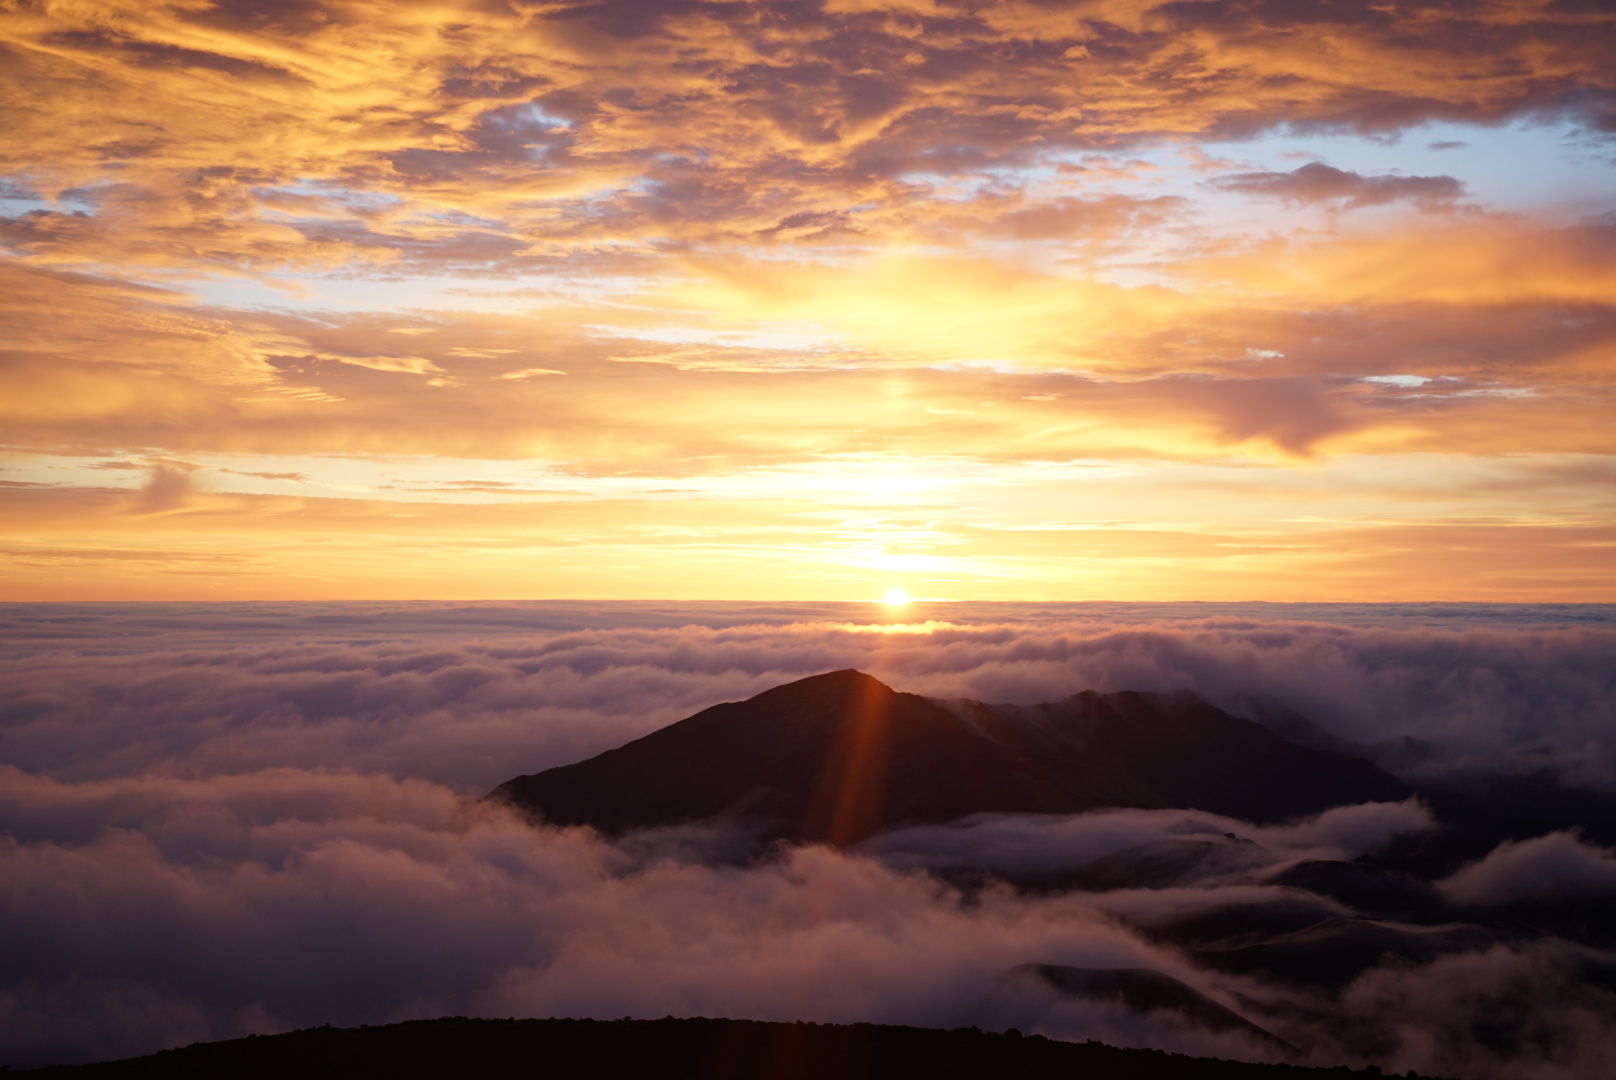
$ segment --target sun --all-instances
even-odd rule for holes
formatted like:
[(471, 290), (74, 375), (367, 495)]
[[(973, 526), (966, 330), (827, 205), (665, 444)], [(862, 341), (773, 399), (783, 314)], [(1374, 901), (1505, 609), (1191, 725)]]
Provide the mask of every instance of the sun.
[(884, 593), (881, 599), (882, 604), (892, 607), (900, 607), (910, 603), (910, 597), (904, 590), (897, 588), (891, 588)]

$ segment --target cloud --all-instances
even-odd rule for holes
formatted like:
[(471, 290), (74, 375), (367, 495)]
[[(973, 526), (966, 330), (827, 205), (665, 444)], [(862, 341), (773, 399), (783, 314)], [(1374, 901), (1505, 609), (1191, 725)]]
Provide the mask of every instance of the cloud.
[[(320, 1023), (357, 1024), (433, 1015), (717, 1015), (989, 1026), (1249, 1058), (1273, 1053), (1240, 1037), (1102, 1004), (996, 997), (994, 979), (1019, 963), (1150, 968), (1183, 982), (1306, 1050), (1311, 1063), (1369, 1063), (1436, 1074), (1553, 1080), (1605, 1059), (1612, 1001), (1580, 974), (1605, 955), (1549, 939), (1369, 969), (1338, 994), (1205, 970), (1159, 937), (1184, 924), (1258, 909), (1304, 923), (1348, 913), (1337, 903), (1265, 881), (1297, 858), (1351, 858), (1429, 828), (1419, 803), (1351, 806), (1283, 827), (1260, 827), (1197, 813), (1121, 811), (1047, 819), (1001, 816), (880, 836), (860, 853), (807, 848), (756, 855), (749, 838), (711, 825), (647, 831), (610, 844), (583, 830), (534, 829), (474, 800), (500, 779), (594, 753), (706, 706), (821, 670), (860, 665), (905, 690), (997, 700), (1041, 701), (1083, 688), (1196, 688), (1229, 701), (1245, 690), (1302, 710), (1339, 738), (1412, 730), (1441, 744), (1445, 756), (1505, 769), (1523, 746), (1549, 744), (1578, 782), (1597, 782), (1605, 741), (1609, 631), (1551, 625), (1551, 610), (1505, 609), (1524, 624), (1504, 630), (1496, 610), (1351, 608), (1337, 623), (1274, 620), (1271, 607), (1230, 605), (1164, 623), (1162, 605), (952, 605), (953, 618), (893, 633), (864, 619), (868, 605), (612, 604), (593, 602), (506, 605), (280, 604), (5, 607), (0, 630), (30, 643), (0, 664), (6, 733), (0, 810), (0, 1045), (14, 1065), (131, 1054), (185, 1042)], [(1213, 857), (1175, 862), (1156, 881), (1098, 892), (1022, 893), (975, 883), (966, 895), (932, 874), (972, 862), (1009, 872), (1057, 870), (1166, 845), (1209, 847)], [(1448, 882), (1450, 895), (1495, 903), (1497, 882), (1550, 863), (1560, 883), (1608, 875), (1609, 854), (1563, 836), (1506, 847)], [(1498, 1023), (1498, 1039), (1475, 1040), (1476, 1017)]]
[[(1069, 900), (1027, 904), (1005, 895), (968, 910), (941, 885), (823, 850), (801, 850), (754, 869), (714, 868), (660, 859), (633, 869), (620, 853), (587, 833), (535, 830), (493, 811), (465, 808), (446, 791), (428, 784), (281, 770), (203, 781), (147, 780), (61, 785), (11, 773), (6, 784), (3, 908), (6, 942), (0, 1040), (17, 1063), (132, 1052), (186, 1040), (319, 1022), (353, 1023), (446, 1012), (599, 1015), (695, 1014), (938, 1023), (969, 1019), (997, 972), (1031, 956), (1094, 964), (1180, 964)], [(52, 1023), (35, 1028), (40, 1013), (65, 1006)]]
[[(1494, 0), (1445, 7), (857, 0), (810, 6), (625, 1), (534, 5), (92, 1), (16, 10), (0, 30), (11, 152), (0, 178), (0, 303), (8, 597), (875, 596), (889, 586), (935, 596), (1602, 597), (1610, 591), (1609, 353), (1616, 340), (1616, 232), (1595, 208), (1480, 206), (1464, 213), (1316, 215), (1308, 206), (1445, 208), (1501, 189), (1478, 175), (1422, 176), (1241, 163), (1241, 140), (1412, 135), (1440, 121), (1489, 151), (1543, 122), (1597, 146), (1613, 116), (1612, 14), (1598, 5)], [(1299, 1001), (1261, 983), (1208, 974), (1124, 927), (1210, 903), (1273, 902), (1277, 888), (1235, 878), (1307, 852), (1348, 854), (1420, 828), (1418, 808), (1359, 808), (1287, 837), (1185, 818), (975, 823), (958, 835), (907, 837), (917, 867), (996, 850), (1032, 863), (1057, 834), (1070, 853), (1203, 837), (1219, 856), (1170, 886), (1079, 899), (987, 894), (975, 908), (926, 875), (818, 851), (720, 867), (744, 842), (697, 829), (608, 846), (584, 834), (532, 832), (461, 804), (509, 776), (584, 757), (710, 705), (830, 668), (865, 667), (905, 691), (1027, 702), (1084, 689), (1194, 689), (1251, 715), (1301, 714), (1332, 738), (1369, 744), (1411, 735), (1435, 750), (1399, 766), (1428, 781), (1540, 770), (1587, 789), (1616, 790), (1610, 627), (1542, 609), (1421, 616), (1239, 606), (1194, 614), (935, 605), (918, 633), (872, 633), (864, 606), (333, 605), (311, 608), (6, 609), (0, 700), (6, 731), (0, 982), (6, 1044), (39, 1061), (309, 1022), (457, 1011), (732, 1012), (956, 1022), (1000, 966), (1027, 961), (1156, 966), (1227, 1003), (1246, 993), (1317, 1054), (1470, 1075), (1574, 1074), (1610, 1057), (1575, 949), (1535, 945), (1410, 972), (1389, 964), (1347, 1002)], [(1449, 883), (1480, 898), (1519, 860), (1542, 859), (1565, 889), (1600, 879), (1606, 854), (1549, 837), (1497, 852)], [(1052, 1009), (1023, 1024), (1207, 1051), (1244, 1049), (1094, 1010)], [(1177, 148), (1265, 206), (1259, 232), (1205, 212), (1230, 205), (1166, 163)], [(1478, 1050), (1469, 1026), (1480, 1010), (1522, 1041)], [(227, 489), (231, 476), (298, 481), (273, 495)]]
[[(421, 12), (313, 2), (269, 19), (255, 3), (53, 6), (8, 22), (1, 68), (17, 136), (0, 231), (7, 439), (34, 459), (18, 482), (56, 481), (60, 455), (253, 455), (240, 471), (308, 474), (296, 503), (192, 491), (189, 544), (231, 574), (28, 576), (10, 595), (420, 595), (421, 588), (518, 595), (742, 592), (735, 565), (768, 563), (756, 585), (779, 583), (780, 535), (803, 537), (789, 596), (866, 586), (848, 560), (922, 559), (949, 569), (933, 595), (1092, 595), (1098, 564), (1113, 595), (1322, 595), (1514, 597), (1593, 594), (1606, 583), (1599, 484), (1539, 491), (1529, 502), (1480, 497), (1477, 482), (1443, 483), (1443, 498), (1409, 499), (1403, 486), (1428, 468), (1332, 469), (1349, 457), (1465, 455), (1474, 478), (1529, 455), (1605, 455), (1611, 402), (1603, 360), (1616, 340), (1611, 229), (1595, 206), (1572, 205), (1569, 157), (1543, 206), (1491, 177), (1382, 174), (1357, 164), (1359, 135), (1391, 142), (1434, 121), (1468, 126), (1492, 156), (1535, 145), (1539, 122), (1593, 140), (1613, 104), (1608, 11), (1502, 0), (1430, 11), (1276, 8), (1266, 4), (858, 4), (801, 7), (620, 3), (518, 9), (458, 0)], [(352, 482), (347, 462), (388, 458), (530, 463), (569, 476), (713, 480), (699, 497), (479, 522), (494, 548), (435, 557), (394, 497)], [(1186, 472), (1150, 505), (1103, 506), (1097, 520), (1130, 523), (1139, 560), (1032, 543), (1029, 514), (1077, 488), (1029, 483), (1031, 472), (1094, 460), (1220, 466), (1218, 483)], [(896, 511), (941, 522), (922, 549), (885, 550), (897, 524), (845, 540), (869, 496), (825, 492), (823, 469), (844, 473), (873, 461), (981, 482)], [(6, 502), (19, 546), (125, 550), (131, 516), (87, 482)], [(1176, 152), (1222, 162), (1223, 183), (1280, 199), (1254, 218), (1199, 184)], [(1344, 163), (1279, 171), (1249, 137), (1262, 132)], [(1258, 466), (1281, 495), (1231, 514), (1217, 491)], [(1306, 206), (1457, 205), (1463, 193), (1474, 213), (1334, 214), (1322, 228)], [(1431, 380), (1416, 390), (1364, 381), (1411, 371)], [(527, 536), (570, 562), (510, 554)], [(592, 556), (604, 537), (624, 537), (632, 550)], [(365, 535), (383, 557), (358, 558)]]
[(234, 475), (239, 475), (252, 477), (260, 479), (281, 480), (302, 483), (308, 482), (309, 478), (308, 473), (298, 472), (277, 472), (222, 469), (218, 471)]
[(418, 374), (438, 373), (444, 370), (435, 363), (423, 357), (382, 355), (374, 356), (349, 356), (326, 354), (320, 354), (311, 359), (354, 365), (379, 371)]
[(897, 207), (935, 202), (920, 174), (958, 176), (1171, 138), (1231, 138), (1274, 129), (1392, 132), (1435, 120), (1492, 124), (1516, 117), (1558, 116), (1597, 128), (1612, 101), (1605, 12), (1496, 2), (1426, 13), (1289, 12), (1277, 21), (1262, 4), (1097, 6), (1057, 10), (1031, 2), (933, 9), (852, 5), (786, 13), (623, 1), (535, 13), (454, 3), (430, 20), (395, 12), (313, 3), (287, 19), (264, 20), (253, 6), (154, 3), (136, 11), (95, 5), (17, 20), (6, 42), (19, 145), (15, 182), (51, 199), (72, 192), (75, 208), (36, 209), (11, 220), (9, 242), (37, 257), (265, 268), (422, 264), (471, 269), (598, 253), (609, 246), (652, 258), (660, 245), (764, 235), (793, 220), (825, 239), (886, 233)]
[(1211, 186), (1228, 191), (1281, 200), (1294, 204), (1336, 203), (1347, 209), (1379, 205), (1406, 200), (1425, 210), (1448, 205), (1464, 193), (1464, 185), (1451, 176), (1365, 176), (1314, 161), (1289, 172), (1240, 173), (1210, 181)]
[(528, 368), (503, 373), (493, 377), (500, 379), (520, 381), (531, 377), (543, 375), (564, 375), (568, 372), (553, 369), (539, 368)]
[[(1607, 716), (1616, 641), (1607, 627), (1531, 625), (1515, 631), (1456, 607), (1457, 625), (1356, 625), (1256, 616), (1268, 606), (1236, 607), (1222, 618), (1187, 613), (1185, 623), (1162, 622), (1167, 607), (962, 604), (931, 607), (947, 618), (909, 634), (870, 633), (867, 605), (669, 605), (666, 615), (643, 605), (593, 603), (570, 605), (293, 606), (252, 615), (229, 608), (159, 606), (115, 617), (96, 608), (10, 609), (12, 631), (34, 642), (28, 653), (0, 664), (11, 764), (69, 780), (141, 774), (152, 768), (193, 776), (287, 765), (420, 776), (477, 795), (513, 775), (581, 759), (707, 707), (827, 670), (860, 667), (905, 692), (1024, 704), (1055, 700), (1082, 690), (1194, 690), (1235, 711), (1289, 709), (1334, 737), (1366, 745), (1410, 735), (1441, 749), (1434, 761), (1407, 767), (1437, 772), (1556, 770), (1570, 783), (1606, 790), (1616, 787), (1616, 735)], [(86, 635), (101, 644), (92, 656), (79, 648)]]
[[(1502, 946), (1440, 958), (1426, 967), (1409, 970), (1388, 964), (1365, 973), (1335, 1001), (1313, 1003), (1314, 1008), (1332, 1013), (1336, 1023), (1309, 1026), (1315, 1053), (1331, 1053), (1327, 1048), (1351, 1046), (1360, 1053), (1388, 1052), (1391, 1070), (1415, 1070), (1425, 1074), (1524, 1078), (1577, 1076), (1591, 1068), (1591, 1063), (1616, 1050), (1608, 1019), (1616, 1005), (1616, 997), (1574, 977), (1584, 965), (1609, 963), (1608, 956), (1554, 942), (1532, 946)], [(1489, 1039), (1477, 1040), (1477, 1019), (1488, 1026)]]
[[(644, 606), (595, 604), (556, 627), (546, 606), (326, 606), (318, 618), (301, 608), (239, 622), (233, 610), (152, 608), (150, 616), (103, 619), (12, 610), (37, 647), (0, 667), (12, 764), (66, 778), (105, 778), (160, 768), (180, 775), (252, 770), (280, 765), (377, 771), (428, 778), (476, 795), (516, 774), (577, 760), (705, 708), (824, 670), (861, 667), (902, 691), (1032, 704), (1084, 690), (1195, 690), (1236, 711), (1291, 709), (1331, 736), (1368, 744), (1410, 735), (1442, 749), (1435, 762), (1407, 766), (1418, 776), (1483, 771), (1555, 770), (1571, 783), (1613, 790), (1616, 737), (1606, 715), (1616, 641), (1604, 627), (1359, 627), (1239, 616), (1162, 625), (1162, 608), (1141, 607), (1140, 624), (1116, 626), (1117, 609), (960, 604), (936, 612), (956, 616), (913, 634), (876, 634), (847, 620), (868, 617), (868, 605), (670, 607), (669, 624), (638, 627)], [(76, 644), (83, 634), (107, 634), (107, 650), (86, 657)]]
[[(1102, 239), (1109, 234), (1158, 226), (1184, 210), (1184, 199), (1165, 196), (1143, 199), (1112, 195), (1087, 199), (1065, 197), (1007, 210), (992, 221), (987, 232), (1028, 241), (1076, 235), (1090, 242)], [(990, 210), (990, 205), (971, 208), (976, 213)]]
[[(1594, 360), (1616, 340), (1607, 228), (1538, 230), (1481, 224), (1400, 237), (1352, 236), (1268, 245), (1244, 255), (1192, 255), (1158, 262), (1175, 286), (1127, 287), (964, 257), (887, 257), (841, 264), (746, 259), (687, 262), (676, 277), (607, 305), (541, 297), (547, 334), (535, 340), (528, 316), (443, 310), (407, 355), (378, 353), (374, 342), (396, 320), (382, 313), (320, 314), (228, 309), (159, 290), (0, 262), (7, 288), (9, 400), (0, 409), (17, 445), (41, 452), (160, 448), (162, 453), (379, 454), (522, 459), (593, 474), (725, 474), (846, 454), (929, 455), (964, 461), (1025, 462), (1097, 457), (1198, 462), (1336, 458), (1349, 453), (1601, 453), (1607, 398)], [(1415, 393), (1370, 393), (1362, 379), (1414, 370), (1431, 381)], [(784, 348), (769, 340), (785, 324), (800, 338)], [(622, 358), (662, 359), (658, 366), (613, 362)], [(784, 395), (803, 407), (772, 409)]]
[(140, 489), (139, 506), (143, 511), (156, 512), (175, 509), (183, 505), (191, 489), (192, 483), (191, 475), (197, 467), (188, 463), (159, 460), (151, 463), (151, 473)]
[(1429, 831), (1435, 824), (1428, 810), (1414, 799), (1400, 804), (1368, 804), (1331, 810), (1306, 822), (1283, 826), (1259, 827), (1214, 815), (1180, 811), (1117, 810), (1067, 816), (982, 814), (944, 825), (915, 826), (891, 830), (860, 845), (858, 850), (896, 868), (941, 871), (979, 870), (1015, 877), (1056, 877), (1136, 849), (1164, 853), (1174, 847), (1193, 856), (1175, 876), (1175, 884), (1200, 886), (1251, 879), (1254, 874), (1305, 858), (1347, 860), (1382, 850), (1396, 839)]
[[(167, 1045), (319, 1023), (354, 1024), (442, 1014), (628, 1016), (703, 1015), (996, 1027), (1251, 1059), (1272, 1058), (1275, 1050), (1242, 1037), (1098, 1004), (1006, 996), (994, 988), (998, 975), (1024, 962), (1155, 969), (1247, 1014), (1309, 1051), (1311, 1063), (1376, 1063), (1485, 1077), (1554, 1077), (1553, 1067), (1582, 1068), (1608, 1047), (1597, 1034), (1610, 1002), (1578, 981), (1574, 956), (1550, 946), (1448, 957), (1428, 967), (1372, 967), (1339, 1001), (1198, 970), (1179, 954), (1135, 934), (1117, 916), (1187, 914), (1273, 899), (1276, 891), (1245, 886), (1032, 897), (988, 889), (969, 901), (934, 879), (821, 848), (796, 849), (752, 865), (703, 865), (672, 837), (641, 836), (610, 846), (586, 831), (535, 829), (424, 781), (277, 769), (185, 781), (161, 776), (66, 784), (8, 769), (0, 803), (5, 835), (0, 844), (0, 1045), (14, 1064), (31, 1064), (139, 1053)], [(1498, 1044), (1479, 1043), (1461, 1031), (1488, 1003), (1508, 1009)], [(1554, 1044), (1530, 1041), (1542, 1029), (1557, 1032)]]
[(1481, 860), (1464, 867), (1439, 885), (1446, 895), (1459, 904), (1490, 906), (1545, 900), (1596, 899), (1616, 895), (1616, 852), (1585, 842), (1574, 832), (1562, 831), (1523, 841), (1507, 841)]

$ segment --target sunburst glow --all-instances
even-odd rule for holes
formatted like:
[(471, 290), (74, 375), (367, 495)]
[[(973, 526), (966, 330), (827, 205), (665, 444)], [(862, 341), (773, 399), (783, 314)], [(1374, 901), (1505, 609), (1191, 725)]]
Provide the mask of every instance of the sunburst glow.
[(881, 602), (888, 607), (903, 607), (910, 603), (911, 599), (908, 593), (900, 588), (890, 588), (882, 595)]

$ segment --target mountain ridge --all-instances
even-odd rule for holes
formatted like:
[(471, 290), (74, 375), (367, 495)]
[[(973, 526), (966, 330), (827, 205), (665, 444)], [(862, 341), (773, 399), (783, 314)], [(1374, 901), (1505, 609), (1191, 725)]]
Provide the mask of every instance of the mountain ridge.
[(742, 1080), (762, 1076), (796, 1080), (825, 1076), (862, 1080), (908, 1077), (944, 1080), (1002, 1076), (1056, 1080), (1079, 1076), (1095, 1080), (1278, 1080), (1380, 1076), (1380, 1070), (1254, 1063), (1110, 1046), (1099, 1042), (1069, 1043), (1012, 1030), (1000, 1033), (969, 1028), (933, 1029), (877, 1024), (822, 1024), (702, 1018), (624, 1019), (477, 1019), (448, 1017), (357, 1028), (323, 1027), (188, 1046), (121, 1061), (20, 1071), (12, 1075), (118, 1080), (208, 1080), (225, 1075), (237, 1080), (282, 1080), (286, 1077), (407, 1080), (532, 1074), (538, 1065), (544, 1076), (556, 1078), (650, 1075), (677, 1080)]
[(1032, 706), (991, 705), (966, 699), (946, 702), (896, 691), (865, 673), (847, 668), (783, 684), (741, 702), (725, 702), (585, 761), (507, 780), (488, 795), (556, 825), (590, 825), (608, 834), (717, 818), (762, 822), (779, 838), (846, 846), (895, 825), (944, 822), (980, 812), (1072, 813), (1104, 808), (1195, 809), (1256, 822), (1284, 821), (1345, 804), (1406, 799), (1411, 789), (1370, 762), (1292, 742), (1254, 722), (1228, 714), (1196, 695), (1085, 691), (1055, 702)]

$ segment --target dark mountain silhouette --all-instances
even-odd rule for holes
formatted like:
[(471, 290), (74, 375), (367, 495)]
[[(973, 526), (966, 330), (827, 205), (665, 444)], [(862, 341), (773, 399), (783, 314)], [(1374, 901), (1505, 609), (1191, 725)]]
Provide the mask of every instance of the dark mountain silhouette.
[(1106, 807), (1193, 808), (1256, 822), (1281, 821), (1341, 805), (1406, 798), (1410, 789), (1366, 760), (1297, 745), (1253, 722), (1227, 714), (1194, 694), (1081, 693), (1055, 703), (1026, 707), (940, 701), (895, 691), (864, 673), (846, 669), (782, 685), (744, 702), (721, 704), (586, 761), (512, 779), (491, 794), (558, 825), (588, 824), (609, 833), (728, 815), (772, 823), (773, 836), (846, 845), (898, 824), (943, 822), (980, 812), (1072, 813)]
[(1011, 1031), (1000, 1035), (971, 1028), (948, 1031), (871, 1024), (825, 1025), (697, 1018), (652, 1020), (492, 1020), (446, 1018), (355, 1029), (319, 1028), (191, 1046), (124, 1061), (30, 1070), (12, 1075), (100, 1080), (372, 1080), (460, 1080), (467, 1077), (541, 1076), (550, 1080), (598, 1080), (605, 1077), (655, 1077), (659, 1080), (815, 1080), (824, 1076), (845, 1080), (978, 1080), (983, 1077), (1014, 1077), (1030, 1080), (1346, 1080), (1377, 1076), (1378, 1070), (1308, 1068), (1285, 1064), (1253, 1064), (1088, 1043), (1065, 1043)]

